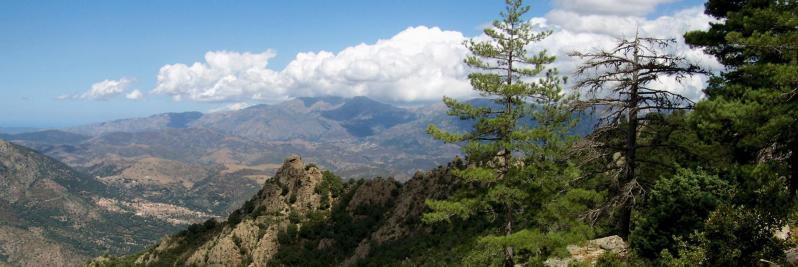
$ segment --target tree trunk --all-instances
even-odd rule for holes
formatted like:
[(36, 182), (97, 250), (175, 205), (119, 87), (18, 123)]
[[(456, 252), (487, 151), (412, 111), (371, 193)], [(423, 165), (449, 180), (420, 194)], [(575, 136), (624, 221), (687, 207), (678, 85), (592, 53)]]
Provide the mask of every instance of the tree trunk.
[[(502, 167), (503, 176), (506, 176), (509, 172), (512, 156), (512, 151), (506, 147), (511, 147), (512, 137), (511, 138), (512, 133), (515, 129), (515, 119), (513, 115), (513, 97), (509, 94), (505, 97), (506, 105), (506, 111), (512, 121), (513, 125), (506, 125), (505, 140), (502, 141), (508, 142), (503, 149), (504, 155), (503, 154), (504, 164)], [(508, 54), (507, 79), (507, 84), (509, 90), (511, 88), (513, 81), (513, 50), (511, 49)], [(512, 205), (506, 207), (507, 211), (506, 218), (505, 235), (508, 236), (512, 234), (513, 228), (513, 222)], [(514, 255), (512, 246), (508, 246), (504, 250), (505, 256), (504, 267), (514, 267)], [(511, 34), (509, 39), (513, 40), (516, 38)], [(514, 29), (515, 25), (513, 23), (512, 28)]]
[[(632, 74), (632, 82), (630, 86), (628, 109), (628, 126), (626, 134), (626, 152), (625, 154), (626, 168), (623, 181), (619, 181), (620, 190), (623, 190), (624, 186), (635, 179), (636, 161), (637, 136), (639, 103), (639, 65), (639, 42), (636, 36), (634, 47), (634, 70)], [(626, 240), (630, 233), (632, 208), (631, 203), (622, 203), (618, 225), (620, 232), (620, 236)], [(619, 192), (625, 194), (628, 192)], [(621, 196), (623, 199), (627, 196)]]
[(631, 222), (632, 207), (629, 205), (625, 205), (620, 207), (619, 214), (620, 217), (618, 219), (617, 226), (620, 230), (619, 235), (623, 239), (628, 241), (628, 238), (630, 234)]
[[(508, 206), (507, 210), (506, 219), (507, 220), (505, 228), (505, 235), (509, 237), (512, 233), (513, 225), (513, 221), (512, 208)], [(513, 267), (514, 265), (514, 255), (513, 248), (512, 246), (509, 246), (505, 247), (505, 257), (504, 266), (507, 267)]]
[(796, 191), (798, 191), (798, 154), (798, 140), (791, 145), (790, 166), (790, 173), (789, 188), (790, 195), (794, 197), (796, 195)]

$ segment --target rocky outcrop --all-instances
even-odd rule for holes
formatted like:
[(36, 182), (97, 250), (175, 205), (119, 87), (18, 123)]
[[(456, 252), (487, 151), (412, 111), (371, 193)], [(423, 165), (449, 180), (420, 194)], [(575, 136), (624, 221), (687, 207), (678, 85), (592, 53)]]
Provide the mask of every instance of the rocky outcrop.
[(216, 227), (214, 234), (210, 234), (195, 248), (178, 251), (190, 244), (190, 240), (200, 238), (201, 233), (194, 236), (179, 236), (166, 238), (150, 251), (137, 258), (136, 263), (143, 265), (154, 265), (161, 262), (161, 255), (178, 254), (180, 258), (185, 258), (184, 264), (188, 266), (266, 266), (279, 247), (277, 240), (278, 233), (285, 230), (291, 223), (300, 228), (299, 222), (291, 222), (290, 215), (297, 215), (303, 217), (319, 208), (321, 200), (315, 189), (322, 181), (323, 175), (316, 166), (306, 166), (300, 156), (292, 155), (286, 159), (274, 177), (266, 182), (260, 191), (240, 209), (231, 214), (227, 222)]
[[(300, 156), (291, 156), (285, 160), (282, 166), (271, 179), (267, 180), (259, 192), (249, 201), (229, 216), (227, 221), (222, 223), (208, 222), (202, 225), (195, 225), (177, 235), (166, 238), (148, 251), (136, 256), (135, 262), (140, 265), (217, 266), (265, 266), (271, 263), (282, 264), (285, 256), (295, 250), (330, 257), (331, 253), (340, 253), (337, 258), (325, 258), (325, 262), (332, 266), (343, 265), (353, 265), (366, 258), (378, 248), (390, 242), (432, 233), (431, 227), (421, 224), (420, 218), (426, 208), (425, 200), (429, 198), (445, 198), (457, 185), (456, 179), (449, 173), (449, 168), (440, 167), (428, 172), (418, 173), (408, 182), (401, 184), (392, 179), (379, 178), (365, 181), (350, 181), (342, 185), (334, 198), (321, 201), (322, 195), (332, 198), (332, 194), (323, 190), (322, 185), (330, 186), (335, 180), (326, 181), (321, 171), (313, 165), (306, 165)], [(340, 225), (357, 224), (357, 232)], [(308, 233), (302, 229), (311, 229)]]
[(287, 186), (289, 193), (285, 196), (291, 210), (297, 211), (303, 214), (318, 209), (321, 199), (319, 195), (315, 193), (316, 187), (321, 183), (323, 175), (317, 167), (313, 166), (306, 168), (301, 158), (297, 155), (293, 155), (286, 160), (282, 168), (277, 172), (276, 177), (281, 185)]
[(551, 267), (567, 267), (574, 263), (586, 263), (594, 266), (602, 255), (609, 252), (624, 258), (627, 254), (628, 245), (622, 238), (616, 235), (606, 237), (587, 241), (583, 246), (573, 245), (566, 246), (571, 256), (570, 258), (555, 258), (549, 259), (544, 262), (544, 266)]

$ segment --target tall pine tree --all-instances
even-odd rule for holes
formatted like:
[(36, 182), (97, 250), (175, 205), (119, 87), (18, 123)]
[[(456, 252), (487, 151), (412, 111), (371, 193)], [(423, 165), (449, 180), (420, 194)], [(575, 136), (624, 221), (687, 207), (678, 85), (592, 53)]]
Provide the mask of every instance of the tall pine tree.
[(793, 196), (798, 190), (798, 121), (798, 1), (762, 0), (739, 0), (733, 1), (711, 0), (706, 3), (706, 13), (722, 20), (705, 31), (690, 32), (685, 35), (686, 43), (702, 48), (727, 67), (726, 71), (712, 79), (706, 91), (707, 100), (697, 106), (697, 116), (700, 128), (717, 142), (729, 147), (733, 162), (745, 166), (733, 172), (744, 173), (758, 173), (769, 172), (774, 179), (787, 178), (786, 185)]
[(565, 104), (568, 99), (562, 92), (562, 79), (555, 69), (546, 68), (556, 59), (543, 51), (531, 53), (525, 47), (548, 36), (551, 32), (534, 32), (530, 23), (522, 17), (530, 10), (520, 0), (506, 0), (506, 11), (500, 14), (502, 19), (494, 21), (492, 26), (483, 30), (488, 40), (471, 40), (464, 43), (471, 53), (464, 62), (475, 71), (468, 75), (472, 86), (481, 96), (493, 100), (489, 105), (476, 102), (463, 102), (447, 97), (442, 99), (449, 109), (448, 115), (475, 122), (473, 129), (465, 133), (447, 132), (433, 125), (429, 125), (428, 132), (435, 138), (450, 143), (461, 143), (468, 167), (452, 171), (463, 183), (463, 189), (445, 200), (428, 200), (427, 205), (433, 210), (423, 216), (426, 223), (450, 221), (453, 216), (463, 219), (479, 216), (493, 223), (500, 235), (492, 235), (482, 240), (502, 249), (505, 267), (514, 265), (520, 244), (516, 235), (529, 226), (531, 206), (541, 196), (533, 196), (530, 192), (543, 187), (543, 181), (575, 179), (576, 172), (564, 157), (564, 151), (568, 146), (567, 132), (573, 125), (570, 111)]
[[(716, 225), (706, 230), (709, 239), (710, 259), (743, 262), (752, 265), (758, 259), (777, 259), (783, 256), (784, 243), (772, 238), (772, 229), (778, 229), (788, 223), (795, 210), (795, 196), (798, 191), (798, 102), (798, 1), (764, 0), (739, 0), (731, 1), (711, 0), (706, 3), (705, 13), (719, 19), (706, 30), (685, 33), (686, 42), (716, 57), (727, 69), (712, 78), (704, 92), (708, 98), (698, 103), (689, 120), (704, 143), (715, 146), (722, 164), (715, 166), (719, 175), (737, 188), (732, 205), (714, 212)], [(723, 254), (729, 250), (716, 248), (733, 248), (741, 252), (734, 255)]]

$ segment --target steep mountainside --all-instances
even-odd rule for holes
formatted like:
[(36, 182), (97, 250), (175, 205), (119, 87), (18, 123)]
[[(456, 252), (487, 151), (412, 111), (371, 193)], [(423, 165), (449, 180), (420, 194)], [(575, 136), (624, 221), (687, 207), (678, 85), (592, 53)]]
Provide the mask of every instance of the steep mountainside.
[(150, 244), (153, 236), (170, 232), (176, 229), (164, 221), (138, 216), (131, 213), (109, 212), (97, 205), (97, 200), (114, 195), (114, 190), (94, 179), (81, 174), (62, 163), (24, 147), (0, 140), (0, 223), (0, 264), (8, 264), (16, 266), (70, 266), (78, 264), (87, 257), (106, 252), (115, 254), (128, 252)]
[[(94, 260), (93, 266), (109, 266), (129, 264), (153, 266), (320, 266), (366, 264), (384, 265), (391, 262), (395, 264), (403, 260), (412, 265), (416, 260), (409, 249), (405, 254), (400, 249), (400, 240), (411, 242), (414, 249), (431, 248), (431, 244), (417, 243), (415, 237), (425, 236), (426, 240), (452, 242), (444, 238), (456, 231), (464, 233), (458, 236), (467, 240), (468, 232), (461, 229), (438, 229), (420, 224), (420, 216), (424, 209), (424, 201), (428, 198), (440, 198), (451, 192), (455, 184), (446, 167), (426, 173), (419, 173), (404, 185), (389, 179), (360, 180), (343, 183), (340, 178), (313, 165), (306, 165), (297, 155), (287, 158), (274, 177), (268, 180), (256, 195), (222, 222), (209, 220), (204, 223), (193, 225), (183, 232), (162, 239), (160, 243), (141, 253), (118, 258), (101, 257)], [(456, 261), (458, 254), (450, 252), (441, 262)], [(425, 264), (420, 260), (415, 264)], [(391, 247), (390, 253), (384, 251)]]

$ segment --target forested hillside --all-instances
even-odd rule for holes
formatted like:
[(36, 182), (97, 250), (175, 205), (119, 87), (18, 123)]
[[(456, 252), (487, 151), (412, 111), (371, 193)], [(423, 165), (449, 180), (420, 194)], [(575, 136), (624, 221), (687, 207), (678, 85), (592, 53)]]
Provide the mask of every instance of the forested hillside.
[(145, 247), (157, 240), (157, 236), (171, 232), (178, 228), (164, 221), (145, 216), (138, 216), (125, 209), (108, 210), (101, 206), (102, 199), (107, 199), (117, 192), (100, 182), (84, 175), (53, 159), (40, 154), (30, 149), (0, 140), (0, 265), (25, 266), (71, 266), (80, 265), (92, 257), (105, 253), (116, 254), (129, 253)]

